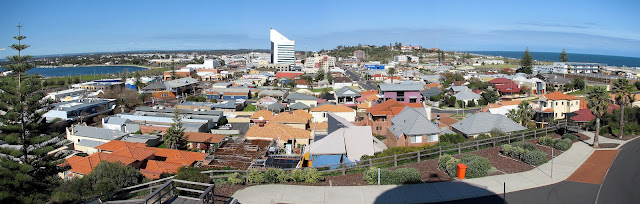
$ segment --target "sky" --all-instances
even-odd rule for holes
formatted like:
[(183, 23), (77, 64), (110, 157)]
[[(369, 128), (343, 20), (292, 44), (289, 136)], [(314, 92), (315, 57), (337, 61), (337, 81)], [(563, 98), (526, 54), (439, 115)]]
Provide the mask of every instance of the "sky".
[(588, 0), (576, 1), (541, 0), (531, 1), (484, 0), (410, 1), (242, 1), (166, 1), (162, 0), (146, 1), (34, 1), (0, 1), (0, 50), (0, 57), (17, 54), (6, 46), (16, 43), (12, 38), (17, 32), (16, 24), (20, 23), (24, 25), (22, 32), (28, 38), (23, 42), (32, 46), (24, 52), (31, 55), (40, 55), (141, 50), (175, 50), (266, 49), (270, 47), (268, 28), (272, 27), (296, 42), (296, 50), (315, 51), (334, 48), (339, 45), (355, 45), (360, 44), (385, 45), (396, 42), (429, 48), (434, 47), (450, 51), (523, 51), (527, 46), (530, 51), (557, 52), (564, 48), (570, 53), (581, 53), (640, 57), (640, 1), (628, 0), (592, 1)]

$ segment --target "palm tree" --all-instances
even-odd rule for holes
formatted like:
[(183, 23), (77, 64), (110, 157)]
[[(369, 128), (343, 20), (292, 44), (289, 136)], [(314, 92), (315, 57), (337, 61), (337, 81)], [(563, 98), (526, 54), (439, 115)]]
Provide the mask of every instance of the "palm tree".
[(513, 109), (509, 110), (509, 111), (506, 116), (510, 119), (519, 123), (520, 123), (521, 120), (520, 115), (518, 109)]
[(396, 73), (396, 72), (395, 68), (389, 68), (388, 71), (388, 75), (390, 75), (391, 79), (391, 83), (393, 83), (393, 77)]
[(625, 105), (629, 103), (631, 100), (631, 94), (630, 90), (632, 89), (631, 86), (626, 78), (621, 78), (617, 80), (616, 80), (613, 85), (612, 91), (616, 96), (616, 98), (621, 108), (620, 115), (620, 121), (619, 133), (618, 135), (621, 140), (623, 136), (624, 114), (624, 109)]
[(534, 114), (533, 108), (532, 110), (528, 102), (523, 102), (518, 105), (518, 111), (523, 125), (527, 126), (527, 122), (530, 121)]
[(608, 91), (603, 87), (597, 86), (592, 88), (588, 92), (588, 106), (592, 112), (596, 117), (596, 129), (594, 138), (593, 147), (598, 147), (598, 139), (600, 128), (600, 119), (606, 112), (610, 104), (609, 100)]

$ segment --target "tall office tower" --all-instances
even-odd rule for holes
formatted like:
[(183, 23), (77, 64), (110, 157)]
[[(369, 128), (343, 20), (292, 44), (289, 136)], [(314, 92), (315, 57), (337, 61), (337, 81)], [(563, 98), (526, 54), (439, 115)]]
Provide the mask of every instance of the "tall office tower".
[(290, 40), (274, 29), (272, 28), (270, 29), (271, 51), (271, 64), (295, 64), (295, 41)]

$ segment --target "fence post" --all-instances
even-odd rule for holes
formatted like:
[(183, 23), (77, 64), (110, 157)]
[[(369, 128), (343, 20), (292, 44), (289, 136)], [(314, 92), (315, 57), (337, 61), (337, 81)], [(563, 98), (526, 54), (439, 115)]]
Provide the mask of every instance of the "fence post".
[(149, 192), (150, 190), (149, 194), (152, 194), (153, 192), (152, 184), (149, 184)]
[(246, 175), (245, 179), (245, 183), (249, 183), (248, 179), (249, 177), (249, 170), (246, 170), (245, 173), (245, 177)]
[(462, 144), (458, 143), (458, 154), (461, 154), (461, 145)]
[(417, 162), (420, 162), (421, 158), (420, 159), (421, 155), (420, 151), (418, 151), (417, 154)]
[(373, 163), (373, 159), (370, 159), (369, 162), (369, 167), (372, 167)]
[(524, 143), (525, 139), (525, 135), (523, 131), (521, 138), (522, 136), (522, 140)]
[(443, 155), (442, 154), (442, 149), (440, 145), (439, 150), (439, 156)]
[(397, 154), (395, 154), (394, 157), (394, 167), (397, 167)]
[(341, 164), (342, 170), (342, 175), (346, 175), (346, 166), (343, 164)]
[(534, 138), (537, 138), (537, 131), (538, 130), (534, 129)]

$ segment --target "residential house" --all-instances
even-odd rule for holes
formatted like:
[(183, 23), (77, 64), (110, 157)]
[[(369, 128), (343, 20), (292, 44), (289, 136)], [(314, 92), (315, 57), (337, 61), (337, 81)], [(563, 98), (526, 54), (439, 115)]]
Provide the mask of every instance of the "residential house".
[(144, 92), (152, 94), (152, 97), (157, 98), (166, 99), (175, 98), (185, 93), (193, 93), (195, 88), (199, 82), (197, 80), (190, 77), (181, 78), (169, 81), (157, 81), (148, 85), (142, 89)]
[(463, 91), (472, 91), (466, 86), (451, 86), (446, 89), (452, 94), (456, 94)]
[(471, 102), (473, 101), (476, 104), (478, 104), (478, 101), (481, 97), (481, 95), (473, 92), (469, 90), (464, 90), (466, 91), (462, 91), (452, 96), (456, 97), (456, 101), (457, 100), (463, 101), (465, 105), (467, 105)]
[(391, 126), (387, 128), (387, 133), (385, 142), (388, 147), (403, 146), (422, 146), (426, 144), (436, 144), (439, 140), (439, 136), (442, 131), (433, 123), (429, 119), (429, 113), (426, 112), (424, 108), (420, 108), (404, 107), (404, 109), (390, 120), (391, 122)]
[(86, 157), (74, 156), (66, 159), (66, 161), (58, 166), (68, 166), (71, 168), (59, 175), (65, 179), (84, 176), (92, 172), (95, 167), (102, 161), (117, 162), (132, 166), (140, 171), (146, 178), (153, 179), (158, 179), (163, 173), (175, 174), (181, 166), (193, 166), (198, 162), (203, 162), (209, 154), (181, 150), (158, 148), (148, 147), (143, 143), (134, 143), (114, 140), (94, 148), (100, 151)]
[(336, 90), (340, 89), (344, 87), (349, 87), (354, 86), (354, 84), (352, 80), (347, 77), (337, 77), (333, 79), (333, 89)]
[(340, 105), (325, 104), (312, 109), (310, 113), (313, 117), (314, 122), (326, 122), (328, 117), (328, 113), (331, 112), (345, 119), (350, 122), (354, 122), (356, 117), (356, 110), (352, 108), (346, 106)]
[(526, 130), (526, 128), (503, 115), (497, 114), (493, 114), (486, 112), (481, 112), (469, 115), (465, 118), (456, 123), (452, 124), (451, 127), (453, 131), (466, 137), (470, 138), (474, 138), (479, 135), (489, 133), (495, 129), (500, 131), (506, 133), (517, 131)]
[(390, 99), (394, 99), (399, 102), (404, 103), (421, 103), (421, 96), (420, 92), (424, 89), (422, 85), (418, 84), (380, 84), (379, 87), (380, 94), (383, 95), (383, 100), (385, 101)]
[(234, 101), (240, 99), (247, 100), (251, 98), (251, 91), (249, 88), (239, 87), (229, 87), (227, 88), (211, 88), (204, 90), (203, 91), (203, 96), (208, 99), (225, 100), (230, 100)]
[(127, 133), (133, 133), (139, 131), (140, 129), (139, 125), (127, 125), (127, 123), (132, 123), (133, 121), (123, 118), (109, 116), (101, 119), (103, 128), (113, 130), (119, 131)]
[(185, 132), (184, 137), (185, 141), (187, 141), (187, 148), (190, 149), (203, 150), (208, 151), (221, 146), (223, 142), (226, 138), (226, 135), (214, 134), (210, 133), (190, 132)]
[(82, 96), (88, 91), (85, 89), (69, 89), (65, 90), (48, 93), (44, 98), (46, 99), (50, 99), (54, 101), (68, 101), (82, 98)]
[(361, 95), (359, 92), (347, 86), (345, 86), (334, 92), (335, 97), (338, 104), (344, 104), (355, 105), (356, 103), (356, 99), (360, 97)]
[(244, 137), (247, 140), (266, 140), (275, 141), (278, 147), (279, 148), (283, 148), (292, 149), (298, 147), (298, 145), (308, 145), (312, 137), (311, 132), (307, 130), (293, 127), (291, 126), (274, 122), (269, 122), (263, 125), (261, 124), (253, 125), (249, 128)]
[(300, 93), (294, 92), (295, 93), (290, 93), (286, 96), (286, 100), (288, 104), (293, 104), (299, 102), (300, 102), (310, 107), (316, 107), (318, 104), (318, 100), (320, 100), (316, 97)]
[(270, 118), (269, 121), (271, 123), (278, 123), (301, 129), (306, 129), (309, 127), (309, 123), (310, 123), (313, 116), (309, 113), (307, 111), (301, 110), (297, 110), (293, 111), (287, 112), (282, 112)]
[(528, 79), (522, 76), (518, 76), (513, 79), (514, 83), (515, 81), (521, 88), (523, 87), (527, 87), (529, 88), (529, 92), (524, 94), (540, 95), (545, 94), (546, 94), (546, 84), (543, 80), (536, 78), (532, 78)]
[(292, 104), (287, 107), (291, 110), (307, 110), (307, 112), (310, 108), (310, 107), (303, 103), (299, 102)]
[(425, 90), (423, 90), (420, 92), (422, 96), (424, 101), (430, 101), (431, 96), (435, 96), (440, 94), (444, 91), (441, 90), (437, 87), (432, 87)]
[[(555, 90), (559, 90), (563, 90), (566, 84), (571, 83), (571, 80), (568, 79), (557, 75), (552, 74), (548, 75), (545, 75), (545, 82), (553, 86)], [(554, 90), (546, 90), (549, 92), (553, 92)]]
[(258, 107), (264, 109), (268, 106), (270, 105), (278, 102), (278, 99), (274, 98), (270, 96), (266, 96), (261, 98), (256, 102), (256, 103)]
[(54, 104), (52, 109), (42, 115), (48, 122), (52, 121), (56, 119), (60, 119), (64, 121), (75, 121), (81, 119), (93, 117), (101, 114), (105, 114), (111, 111), (115, 108), (117, 101), (113, 99), (87, 98), (85, 99), (81, 99), (70, 101), (61, 102)]
[(199, 102), (187, 101), (183, 101), (176, 105), (175, 107), (179, 109), (206, 110), (214, 110), (215, 108), (215, 103), (207, 102)]
[(391, 120), (394, 116), (398, 114), (407, 106), (415, 108), (424, 108), (422, 104), (414, 103), (400, 103), (392, 99), (379, 104), (374, 105), (366, 110), (366, 114), (363, 119), (364, 125), (371, 126), (374, 135), (378, 135), (387, 136), (387, 130), (391, 125)]
[(261, 110), (257, 111), (252, 115), (250, 117), (251, 122), (254, 123), (264, 123), (270, 120), (274, 115), (274, 113), (270, 111), (266, 110)]
[(554, 120), (565, 119), (568, 113), (574, 112), (580, 109), (580, 101), (577, 97), (565, 94), (561, 92), (553, 92), (542, 96), (535, 102), (537, 106), (536, 113), (536, 121), (543, 124), (550, 121)]
[(84, 126), (76, 125), (66, 129), (66, 136), (67, 140), (73, 142), (73, 150), (84, 152), (90, 154), (94, 153), (98, 151), (95, 147), (103, 144), (113, 140), (117, 140), (129, 134), (127, 133), (110, 129), (93, 127), (89, 126)]

